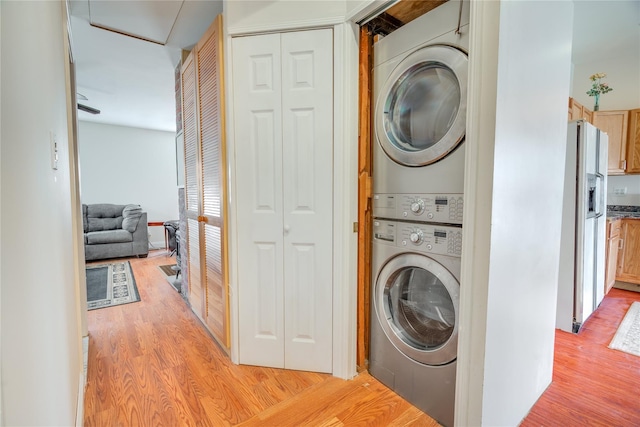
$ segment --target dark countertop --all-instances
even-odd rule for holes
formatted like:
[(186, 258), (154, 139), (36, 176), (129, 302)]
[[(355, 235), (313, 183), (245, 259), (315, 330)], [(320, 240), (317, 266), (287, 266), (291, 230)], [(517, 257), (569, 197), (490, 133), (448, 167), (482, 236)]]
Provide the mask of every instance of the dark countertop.
[(640, 213), (634, 212), (608, 212), (607, 215), (607, 219), (613, 220), (618, 219), (627, 219), (631, 218), (636, 219), (640, 219)]
[(607, 205), (607, 219), (637, 218), (640, 218), (640, 206), (614, 205)]

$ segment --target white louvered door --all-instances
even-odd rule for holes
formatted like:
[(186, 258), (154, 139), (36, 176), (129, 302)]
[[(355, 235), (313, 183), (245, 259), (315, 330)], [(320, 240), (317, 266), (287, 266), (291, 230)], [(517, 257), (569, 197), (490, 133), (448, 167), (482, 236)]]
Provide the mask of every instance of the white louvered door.
[(233, 38), (234, 122), (237, 189), (238, 251), (239, 363), (331, 373), (332, 365), (332, 181), (333, 131), (332, 108), (333, 96), (332, 30), (317, 30), (289, 33)]
[(228, 293), (226, 281), (226, 254), (225, 217), (226, 207), (224, 170), (225, 166), (224, 121), (222, 61), (222, 16), (218, 16), (188, 57), (182, 68), (184, 136), (185, 140), (185, 187), (186, 191), (189, 262), (189, 300), (194, 311), (222, 346), (229, 348), (228, 317)]

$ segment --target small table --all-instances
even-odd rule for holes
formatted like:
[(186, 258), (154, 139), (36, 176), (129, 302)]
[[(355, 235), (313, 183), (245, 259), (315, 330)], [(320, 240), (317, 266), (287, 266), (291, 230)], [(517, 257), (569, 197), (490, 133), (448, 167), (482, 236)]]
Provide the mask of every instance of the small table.
[[(162, 221), (152, 221), (147, 223), (149, 227), (158, 226), (164, 227), (164, 222)], [(168, 250), (168, 238), (166, 230), (165, 231), (165, 250), (169, 251)]]

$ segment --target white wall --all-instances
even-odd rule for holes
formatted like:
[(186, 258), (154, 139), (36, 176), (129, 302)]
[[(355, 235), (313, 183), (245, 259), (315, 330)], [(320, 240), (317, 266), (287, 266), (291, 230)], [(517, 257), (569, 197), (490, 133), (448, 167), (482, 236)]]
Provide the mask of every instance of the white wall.
[(604, 72), (608, 75), (604, 80), (615, 90), (600, 96), (600, 110), (623, 110), (640, 108), (640, 65), (639, 54), (631, 54), (625, 56), (605, 59), (599, 59), (574, 65), (572, 97), (589, 109), (593, 111), (594, 103), (594, 98), (586, 95), (586, 91), (590, 89), (591, 85), (590, 76), (596, 73)]
[[(178, 220), (178, 208), (175, 133), (160, 131), (79, 121), (79, 145), (81, 182), (81, 196), (83, 204), (103, 203), (126, 204), (139, 204), (148, 215), (148, 221)], [(164, 248), (164, 229), (160, 227), (148, 227), (151, 234), (150, 242), (157, 248)]]
[[(474, 173), (466, 178), (466, 206), (461, 301), (462, 319), (458, 385), (467, 384), (466, 390), (460, 390), (456, 425), (517, 426), (552, 380), (558, 272), (566, 138), (566, 100), (569, 95), (573, 6), (571, 2), (501, 1), (499, 5), (494, 2), (472, 2), (470, 60), (471, 64), (470, 115), (467, 132), (469, 146), (467, 165)], [(492, 139), (488, 122), (495, 107), (495, 131)], [(495, 96), (484, 92), (495, 86)], [(498, 25), (497, 43), (493, 36)], [(546, 22), (541, 32), (539, 22)]]
[(252, 32), (276, 28), (282, 29), (306, 27), (324, 21), (328, 24), (335, 24), (343, 22), (346, 9), (346, 0), (295, 0), (291, 1), (275, 0), (224, 0), (225, 25), (229, 34)]
[[(79, 325), (74, 273), (70, 181), (68, 150), (62, 16), (62, 3), (57, 1), (2, 1), (1, 6), (1, 167), (1, 258), (0, 263), (2, 344), (1, 365), (2, 373), (3, 425), (74, 425), (79, 381), (82, 369)], [(60, 153), (58, 171), (51, 169), (49, 131), (58, 136)]]
[[(607, 201), (607, 205), (619, 205), (640, 206), (640, 175), (625, 175), (621, 176), (608, 176)], [(614, 194), (614, 190), (617, 189), (626, 189), (626, 195), (618, 195)]]

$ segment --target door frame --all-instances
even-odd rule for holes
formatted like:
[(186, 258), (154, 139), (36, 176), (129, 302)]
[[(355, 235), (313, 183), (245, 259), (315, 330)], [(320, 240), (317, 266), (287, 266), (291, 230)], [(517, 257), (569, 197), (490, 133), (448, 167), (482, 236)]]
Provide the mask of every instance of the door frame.
[[(333, 29), (334, 85), (333, 112), (333, 261), (332, 283), (333, 293), (333, 322), (332, 375), (347, 379), (356, 376), (357, 300), (357, 234), (353, 229), (358, 217), (357, 197), (358, 193), (357, 177), (358, 163), (358, 46), (359, 28), (356, 24), (339, 19), (335, 22), (309, 22), (289, 28), (261, 28), (229, 31), (225, 20), (223, 31), (226, 44), (225, 72), (226, 80), (225, 92), (226, 106), (226, 116), (231, 124), (234, 120), (233, 103), (232, 42), (233, 37), (267, 33), (328, 28)], [(228, 284), (230, 303), (231, 361), (238, 364), (239, 341), (238, 262), (238, 226), (235, 214), (237, 210), (235, 180), (235, 144), (233, 126), (226, 126), (228, 192), (230, 196), (229, 235), (229, 265)]]

